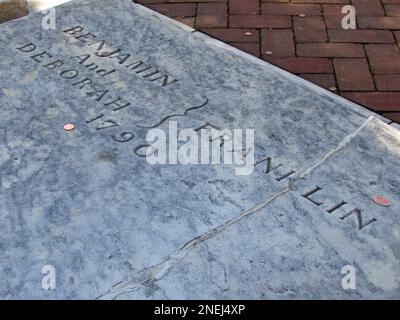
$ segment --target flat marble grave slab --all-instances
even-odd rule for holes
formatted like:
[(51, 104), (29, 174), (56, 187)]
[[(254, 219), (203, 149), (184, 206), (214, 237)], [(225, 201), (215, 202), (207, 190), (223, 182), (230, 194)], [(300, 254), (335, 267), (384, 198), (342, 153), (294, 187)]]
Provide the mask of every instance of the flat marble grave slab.
[[(38, 13), (0, 25), (0, 295), (1, 299), (34, 298), (38, 299), (225, 298), (233, 299), (294, 298), (400, 298), (400, 208), (399, 204), (400, 178), (400, 132), (381, 121), (378, 115), (275, 67), (129, 1), (78, 0), (56, 7), (57, 30), (42, 29), (43, 14)], [(254, 128), (256, 165), (253, 174), (239, 177), (230, 165), (150, 165), (140, 152), (149, 128), (168, 129), (169, 120), (176, 120), (179, 128)], [(357, 269), (357, 290), (343, 290), (341, 268), (350, 264)], [(42, 290), (42, 268), (45, 264), (56, 267), (56, 290)], [(390, 201), (390, 207), (379, 206), (370, 199), (380, 194)], [(70, 132), (63, 131), (64, 123), (75, 123), (76, 129)]]

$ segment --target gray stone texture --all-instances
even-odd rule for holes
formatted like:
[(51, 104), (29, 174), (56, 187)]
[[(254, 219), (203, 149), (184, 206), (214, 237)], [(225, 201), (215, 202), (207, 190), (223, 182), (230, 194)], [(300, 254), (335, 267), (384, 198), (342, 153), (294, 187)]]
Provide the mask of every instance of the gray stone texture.
[[(127, 0), (109, 1), (78, 0), (56, 7), (57, 30), (42, 29), (43, 14), (38, 13), (0, 25), (0, 219), (2, 226), (0, 238), (0, 297), (4, 299), (27, 298), (50, 299), (187, 298), (400, 298), (399, 241), (399, 178), (400, 132), (379, 120), (371, 112), (271, 65), (241, 52)], [(133, 151), (144, 142), (149, 126), (169, 130), (166, 119), (177, 121), (179, 128), (198, 128), (208, 123), (220, 128), (251, 128), (255, 130), (255, 156), (258, 164), (251, 176), (237, 176), (232, 165), (151, 165)], [(341, 289), (341, 268), (348, 263), (357, 267), (357, 290), (351, 292)], [(49, 292), (41, 288), (42, 266), (49, 264), (57, 269), (57, 289)], [(128, 67), (138, 61), (168, 75), (167, 84)], [(378, 193), (391, 201), (391, 207), (378, 206), (370, 199)], [(121, 96), (131, 104), (118, 110), (115, 104), (106, 104)], [(265, 174), (266, 156), (279, 168)], [(75, 123), (76, 129), (71, 132), (63, 131), (64, 123)], [(348, 203), (333, 212), (326, 212), (342, 201)], [(104, 97), (87, 93), (108, 89)], [(309, 197), (302, 196), (316, 187), (322, 189)], [(83, 87), (78, 83), (87, 77), (92, 83)], [(76, 56), (91, 55), (83, 64)], [(126, 132), (134, 134), (134, 138), (126, 142), (116, 141), (130, 137)], [(279, 180), (287, 171), (296, 171), (287, 178)], [(90, 63), (98, 64), (96, 71), (85, 66)], [(99, 70), (116, 71), (103, 77)], [(83, 29), (79, 32), (65, 32), (77, 26)], [(122, 49), (111, 57), (103, 53)], [(129, 60), (121, 63), (124, 54), (130, 54)], [(36, 50), (25, 52), (32, 42)], [(58, 60), (64, 64), (57, 67), (51, 63)], [(105, 41), (101, 48), (94, 38)]]

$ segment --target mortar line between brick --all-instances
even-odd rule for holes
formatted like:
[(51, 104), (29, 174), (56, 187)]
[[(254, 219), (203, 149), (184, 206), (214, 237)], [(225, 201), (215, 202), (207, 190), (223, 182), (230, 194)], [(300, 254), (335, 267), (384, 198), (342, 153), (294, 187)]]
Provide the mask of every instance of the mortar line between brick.
[[(263, 59), (263, 49), (262, 34), (262, 30), (260, 27), (259, 31), (257, 28), (259, 34), (258, 38), (259, 42), (259, 58), (262, 59)], [(262, 12), (262, 2), (263, 1), (259, 0), (259, 13), (261, 16)]]
[(386, 8), (383, 2), (381, 1), (383, 0), (379, 0), (380, 3), (383, 9), (385, 16), (389, 16), (387, 14), (387, 12)]
[(194, 28), (196, 29), (198, 28), (197, 25), (198, 9), (198, 2), (196, 2), (195, 5), (195, 14), (193, 24)]
[(379, 91), (378, 88), (375, 78), (375, 74), (373, 73), (371, 65), (367, 52), (366, 45), (368, 44), (362, 44), (363, 50), (364, 50), (365, 58), (367, 62), (368, 68), (371, 75), (372, 80), (374, 85), (374, 91), (377, 92)]
[(230, 0), (226, 0), (226, 24), (228, 29), (230, 29)]
[(298, 57), (297, 50), (297, 39), (295, 31), (294, 18), (294, 16), (290, 15), (291, 23), (291, 27), (292, 35), (294, 50), (294, 57)]
[[(338, 77), (336, 73), (336, 70), (333, 57), (328, 57), (328, 58), (331, 63), (332, 71), (333, 69), (332, 74), (334, 78), (334, 81), (336, 90), (331, 90), (330, 88), (328, 89), (338, 95), (341, 95), (341, 90), (339, 84)], [(325, 28), (326, 35), (327, 37), (327, 41), (324, 42), (327, 43), (332, 43), (330, 37), (328, 30), (329, 30), (326, 21), (322, 4), (320, 4), (320, 8), (322, 16), (321, 17), (323, 20)]]

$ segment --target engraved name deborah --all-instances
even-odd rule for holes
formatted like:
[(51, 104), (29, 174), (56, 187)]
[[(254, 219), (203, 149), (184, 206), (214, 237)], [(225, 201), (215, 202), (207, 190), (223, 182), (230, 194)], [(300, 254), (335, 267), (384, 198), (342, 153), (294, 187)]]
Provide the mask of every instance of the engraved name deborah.
[[(97, 131), (121, 128), (118, 118), (125, 109), (132, 105), (126, 98), (114, 92), (112, 88), (105, 87), (100, 84), (102, 80), (106, 79), (121, 70), (130, 72), (134, 75), (162, 90), (167, 90), (177, 84), (179, 81), (166, 72), (162, 72), (158, 67), (119, 48), (112, 48), (109, 42), (86, 30), (78, 25), (62, 29), (63, 34), (85, 44), (86, 47), (92, 49), (92, 53), (84, 53), (64, 58), (59, 58), (49, 50), (44, 50), (36, 43), (30, 42), (22, 44), (16, 47), (18, 51), (28, 55), (34, 62), (42, 65), (45, 69), (53, 72), (66, 81), (74, 88), (83, 93), (84, 97), (91, 99), (105, 107), (110, 111), (111, 115), (100, 113), (86, 120), (86, 124), (93, 124)], [(117, 142), (128, 142), (135, 138), (134, 130), (127, 129), (109, 135)], [(195, 110), (208, 104), (208, 100), (205, 96), (203, 102), (195, 105), (187, 106), (185, 113), (189, 110)], [(151, 127), (155, 127), (162, 124), (165, 120), (175, 115), (163, 115), (161, 121)], [(102, 59), (107, 59), (115, 63), (111, 65), (102, 66)], [(144, 126), (137, 126), (138, 129)]]

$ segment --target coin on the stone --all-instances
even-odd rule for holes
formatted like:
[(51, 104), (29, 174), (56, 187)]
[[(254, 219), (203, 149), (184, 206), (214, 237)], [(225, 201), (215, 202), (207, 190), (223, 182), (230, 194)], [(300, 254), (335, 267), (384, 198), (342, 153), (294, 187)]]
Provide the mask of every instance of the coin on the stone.
[(372, 199), (376, 204), (387, 207), (390, 206), (390, 201), (384, 197), (379, 195), (376, 195), (372, 197)]
[(75, 125), (70, 123), (66, 123), (68, 124), (65, 124), (63, 128), (64, 128), (65, 131), (71, 131), (75, 129)]

